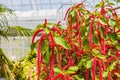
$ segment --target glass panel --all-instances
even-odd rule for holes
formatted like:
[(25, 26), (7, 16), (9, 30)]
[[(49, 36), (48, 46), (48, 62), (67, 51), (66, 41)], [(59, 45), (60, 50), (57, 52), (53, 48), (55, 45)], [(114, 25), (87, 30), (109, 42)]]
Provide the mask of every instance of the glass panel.
[(16, 5), (21, 5), (21, 0), (13, 0), (13, 1), (15, 4)]
[(41, 3), (49, 3), (49, 0), (40, 0)]
[(30, 4), (30, 0), (23, 0), (23, 4)]
[(60, 3), (62, 1), (60, 0), (52, 0), (52, 3)]
[(53, 7), (53, 9), (57, 9), (62, 5), (60, 4), (54, 4)]
[(32, 10), (32, 7), (30, 6), (24, 6), (24, 10), (27, 11)]
[(70, 0), (61, 0), (62, 3), (70, 2)]
[(51, 9), (50, 6), (51, 5), (43, 5), (42, 8), (43, 6), (43, 10), (47, 10)]

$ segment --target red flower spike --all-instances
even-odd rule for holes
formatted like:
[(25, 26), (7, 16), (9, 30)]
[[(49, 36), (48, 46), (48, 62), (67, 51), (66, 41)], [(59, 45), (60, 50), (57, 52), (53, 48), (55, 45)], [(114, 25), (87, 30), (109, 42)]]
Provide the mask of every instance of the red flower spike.
[(60, 36), (62, 34), (58, 28), (51, 28), (52, 31), (56, 31)]
[(50, 58), (50, 80), (53, 80), (54, 74), (54, 55), (55, 57), (54, 52), (54, 48), (52, 51), (52, 54)]
[(51, 31), (50, 33), (50, 37), (53, 50), (52, 48), (52, 54), (50, 58), (50, 80), (52, 80), (52, 79), (54, 76), (54, 58), (55, 54), (54, 56), (54, 50), (55, 44), (54, 39)]
[(106, 36), (108, 32), (108, 25), (105, 25), (105, 30), (104, 35)]
[(72, 35), (72, 15), (70, 15), (70, 32)]
[(38, 30), (33, 34), (32, 40), (32, 43), (34, 43), (35, 38), (37, 35), (39, 33), (45, 31), (42, 29)]
[(104, 44), (104, 38), (103, 40), (100, 34), (100, 32), (101, 31), (97, 30), (99, 39), (100, 40), (101, 50), (102, 54), (105, 55), (106, 55), (106, 48)]
[(67, 76), (66, 75), (65, 80), (69, 80), (71, 79)]
[(58, 26), (61, 22), (62, 21), (57, 21), (59, 22), (55, 25)]
[(114, 57), (109, 57), (107, 60), (106, 64), (106, 68), (108, 68), (110, 62), (114, 60), (116, 60), (116, 58)]
[(85, 80), (89, 80), (89, 69), (86, 69), (85, 78)]
[(96, 63), (97, 59), (95, 58), (93, 58), (92, 65), (92, 80), (96, 80)]
[(67, 13), (66, 11), (64, 19), (65, 21), (68, 14), (68, 12), (69, 12), (71, 8), (68, 8)]
[(62, 70), (68, 69), (70, 66), (74, 65), (74, 62), (72, 58), (68, 58), (68, 60), (69, 60), (67, 65), (62, 68)]
[(119, 63), (117, 61), (116, 65), (116, 69), (119, 69)]
[(61, 74), (56, 75), (53, 79), (53, 80), (57, 80), (59, 78), (63, 78), (64, 76), (64, 75), (60, 73)]
[(41, 66), (41, 63), (42, 57), (40, 52), (41, 48), (41, 46), (43, 39), (45, 36), (45, 34), (43, 33), (40, 38), (39, 42), (38, 43), (38, 49), (37, 58), (37, 62), (38, 72), (38, 76), (37, 80), (40, 80)]
[(103, 80), (103, 78), (102, 74), (103, 70), (101, 63), (98, 61), (97, 60), (97, 64), (99, 68), (99, 80)]
[(84, 50), (80, 50), (82, 51), (76, 51), (77, 56), (78, 55), (81, 55), (85, 53)]
[(78, 7), (84, 3), (80, 3), (75, 6)]
[(93, 19), (90, 23), (90, 28), (89, 41), (89, 46), (92, 47), (93, 45), (92, 41), (92, 37), (93, 29), (94, 21)]
[(120, 60), (120, 50), (118, 50), (116, 51), (116, 55)]
[(46, 27), (47, 21), (47, 19), (45, 19), (44, 22), (44, 27)]
[(50, 38), (52, 46), (53, 49), (55, 46), (54, 38), (53, 37), (52, 32), (50, 32)]
[(106, 80), (111, 80), (111, 72), (109, 72), (108, 75), (108, 79)]

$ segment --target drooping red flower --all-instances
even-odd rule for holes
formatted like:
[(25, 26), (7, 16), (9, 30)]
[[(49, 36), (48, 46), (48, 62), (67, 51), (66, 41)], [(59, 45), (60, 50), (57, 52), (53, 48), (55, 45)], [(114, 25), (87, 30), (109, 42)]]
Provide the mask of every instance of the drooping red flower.
[(116, 51), (116, 55), (120, 60), (120, 50), (118, 50)]

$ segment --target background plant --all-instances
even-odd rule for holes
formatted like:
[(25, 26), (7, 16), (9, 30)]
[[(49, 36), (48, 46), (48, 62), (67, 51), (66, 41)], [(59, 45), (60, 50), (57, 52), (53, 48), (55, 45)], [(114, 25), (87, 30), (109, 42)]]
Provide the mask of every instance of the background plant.
[[(8, 20), (8, 16), (12, 21), (12, 17), (9, 16), (14, 16), (16, 19), (16, 16), (13, 10), (10, 9), (5, 6), (6, 5), (0, 4), (0, 41), (2, 37), (3, 38), (4, 38), (8, 40), (8, 37), (13, 36), (30, 36), (31, 34), (31, 32), (32, 30), (19, 26), (9, 26)], [(14, 66), (12, 62), (9, 58), (9, 56), (8, 58), (0, 47), (0, 77), (3, 77), (7, 80), (14, 80), (14, 77), (11, 70), (15, 67)]]

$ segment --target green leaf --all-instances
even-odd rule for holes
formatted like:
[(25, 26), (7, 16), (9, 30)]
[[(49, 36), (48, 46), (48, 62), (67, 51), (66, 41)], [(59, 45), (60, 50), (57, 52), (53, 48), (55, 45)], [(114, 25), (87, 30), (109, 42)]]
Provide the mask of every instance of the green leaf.
[(74, 72), (76, 71), (68, 70), (64, 73), (71, 74), (76, 73)]
[(116, 46), (117, 50), (120, 50), (120, 44), (119, 44), (117, 45)]
[(49, 64), (50, 60), (50, 58), (52, 50), (48, 48), (47, 49), (44, 55), (44, 59), (47, 64)]
[(106, 58), (106, 56), (105, 56), (100, 53), (100, 54), (97, 55), (97, 57), (105, 60)]
[(99, 22), (104, 25), (107, 25), (107, 21), (106, 18), (102, 17), (98, 19)]
[(42, 41), (42, 44), (41, 47), (42, 45), (41, 49), (41, 53), (47, 52), (46, 51), (47, 47), (46, 49), (47, 45), (45, 41)]
[(113, 71), (111, 70), (115, 69), (116, 64), (116, 60), (115, 62), (111, 62), (111, 63), (108, 68), (109, 71)]
[(62, 70), (59, 68), (54, 68), (54, 72), (58, 73), (62, 73)]
[(95, 8), (100, 8), (101, 6), (100, 2), (99, 4), (97, 4), (96, 3)]
[(70, 47), (66, 40), (65, 41), (64, 37), (56, 35), (54, 37), (55, 43), (61, 46), (66, 49), (70, 49)]
[(115, 0), (116, 2), (120, 2), (120, 0)]
[(110, 20), (109, 18), (108, 23), (110, 26), (115, 26), (117, 23), (115, 20), (111, 19)]
[(66, 73), (70, 74), (74, 73), (78, 70), (78, 66), (72, 66), (68, 68), (66, 72)]
[(107, 77), (108, 76), (108, 72), (104, 72), (102, 73), (103, 77)]
[(92, 67), (92, 60), (87, 60), (86, 63), (86, 65), (85, 65), (87, 69)]
[(70, 66), (68, 70), (77, 71), (78, 70), (78, 66), (71, 66), (71, 68)]
[(83, 62), (84, 64), (87, 58), (86, 56), (83, 56), (81, 60), (79, 61), (78, 66), (80, 69), (83, 65)]
[(92, 38), (94, 43), (97, 44), (98, 44), (99, 40), (97, 35), (96, 37), (95, 34)]
[(38, 41), (36, 41), (36, 42), (31, 44), (30, 47), (31, 51), (35, 50), (33, 49), (36, 48)]
[(76, 10), (71, 10), (69, 13), (69, 15), (75, 16), (76, 14)]
[(109, 33), (108, 35), (107, 33), (107, 38), (114, 40), (113, 41), (117, 40), (117, 34), (115, 33)]
[(49, 34), (50, 30), (50, 28), (48, 27), (44, 29), (45, 33), (48, 34)]

